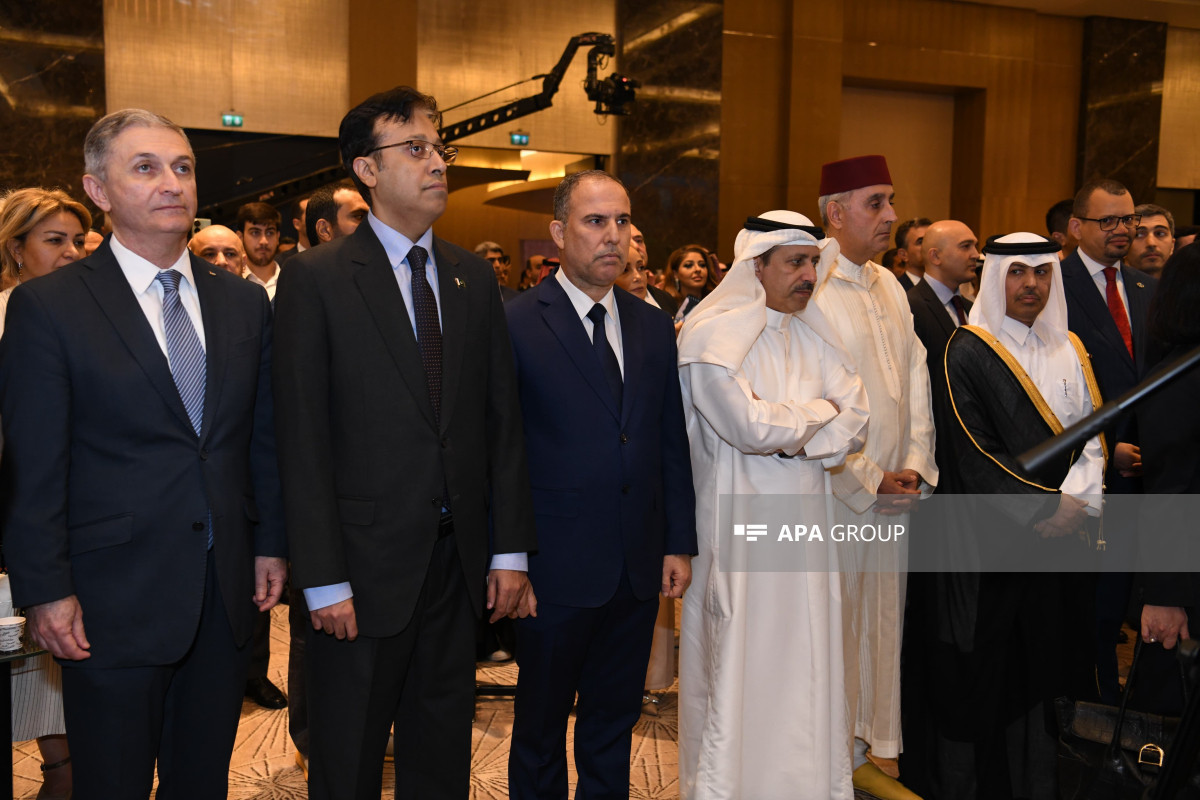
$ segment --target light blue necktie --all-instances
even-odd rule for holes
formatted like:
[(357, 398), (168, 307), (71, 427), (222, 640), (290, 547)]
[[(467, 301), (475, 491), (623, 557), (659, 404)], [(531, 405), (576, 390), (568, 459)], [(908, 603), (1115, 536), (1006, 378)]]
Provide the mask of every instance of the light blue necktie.
[[(191, 320), (180, 300), (179, 289), (182, 273), (173, 270), (161, 270), (155, 278), (163, 287), (163, 317), (168, 359), (176, 387), (195, 432), (199, 435), (203, 421), (206, 374), (206, 359), (204, 350)], [(210, 512), (207, 526), (208, 548), (212, 548), (213, 538)]]

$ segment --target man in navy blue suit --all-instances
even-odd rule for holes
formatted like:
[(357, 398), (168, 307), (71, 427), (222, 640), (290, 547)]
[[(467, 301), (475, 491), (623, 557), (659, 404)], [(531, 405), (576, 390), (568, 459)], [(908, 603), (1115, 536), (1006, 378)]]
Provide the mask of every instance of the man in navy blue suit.
[[(1069, 329), (1080, 338), (1087, 350), (1104, 400), (1113, 400), (1134, 386), (1146, 375), (1154, 355), (1145, 319), (1158, 280), (1124, 263), (1140, 220), (1132, 194), (1118, 181), (1103, 179), (1084, 184), (1074, 199), (1068, 232), (1080, 242), (1077, 249), (1062, 261), (1062, 273), (1068, 308)], [(1123, 621), (1133, 577), (1126, 573), (1109, 572), (1098, 576), (1095, 597), (1095, 673), (1101, 701), (1113, 705), (1120, 700), (1115, 644)], [(1127, 414), (1105, 437), (1109, 450), (1105, 481), (1105, 494), (1141, 494), (1142, 465), (1135, 418)], [(1133, 556), (1126, 548), (1137, 523), (1120, 502), (1105, 509), (1105, 526), (1110, 543), (1107, 558), (1119, 564)], [(1092, 675), (1091, 663), (1080, 663), (1078, 672), (1085, 680)]]
[(551, 233), (560, 251), (561, 269), (505, 306), (518, 376), (537, 527), (538, 552), (528, 557), (528, 577), (538, 596), (537, 616), (518, 620), (519, 674), (509, 771), (510, 796), (515, 800), (567, 797), (566, 726), (576, 695), (575, 760), (578, 773), (577, 798), (627, 798), (632, 727), (637, 720), (658, 605), (656, 594), (680, 598), (691, 579), (690, 558), (696, 553), (695, 502), (671, 321), (654, 307), (613, 286), (624, 265), (630, 241), (630, 201), (620, 181), (598, 170), (569, 175), (557, 188)]

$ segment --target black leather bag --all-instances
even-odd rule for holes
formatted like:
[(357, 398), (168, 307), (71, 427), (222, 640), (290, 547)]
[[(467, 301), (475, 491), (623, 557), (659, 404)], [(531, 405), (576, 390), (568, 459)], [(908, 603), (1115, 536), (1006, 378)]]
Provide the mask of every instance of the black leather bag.
[(1140, 640), (1136, 643), (1133, 661), (1119, 708), (1105, 705), (1059, 698), (1055, 704), (1059, 732), (1058, 759), (1059, 797), (1065, 800), (1140, 800), (1156, 779), (1179, 723), (1179, 719), (1130, 710), (1126, 707), (1134, 686), (1141, 646)]

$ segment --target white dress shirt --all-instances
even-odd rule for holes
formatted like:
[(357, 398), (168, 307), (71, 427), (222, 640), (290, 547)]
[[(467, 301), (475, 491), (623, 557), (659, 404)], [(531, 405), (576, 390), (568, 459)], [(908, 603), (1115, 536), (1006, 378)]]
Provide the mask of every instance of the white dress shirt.
[(268, 280), (264, 281), (252, 272), (248, 266), (243, 268), (241, 275), (243, 278), (263, 287), (267, 292), (269, 300), (273, 301), (276, 290), (280, 269), (277, 262), (273, 262), (274, 272)]
[[(1077, 252), (1107, 305), (1107, 280), (1103, 272), (1105, 266), (1091, 258), (1081, 248), (1077, 248)], [(1115, 279), (1119, 295), (1125, 308), (1127, 319), (1129, 315), (1129, 305), (1122, 274), (1122, 263), (1119, 261), (1111, 265), (1116, 268)]]
[[(164, 355), (167, 356), (167, 348), (163, 308), (164, 289), (156, 278), (161, 270), (157, 266), (125, 247), (115, 233), (110, 238), (110, 247), (145, 316)], [(180, 300), (194, 327), (202, 347), (206, 349), (206, 338), (188, 250), (184, 246), (179, 257), (171, 267), (182, 275), (179, 288)]]
[(594, 326), (588, 315), (594, 305), (598, 302), (606, 309), (605, 324), (605, 334), (616, 356), (623, 378), (624, 376), (624, 365), (621, 330), (615, 302), (615, 296), (612, 288), (598, 301), (593, 300), (566, 277), (564, 270), (560, 268), (555, 273), (555, 277), (564, 290), (580, 318), (590, 340), (594, 343)]

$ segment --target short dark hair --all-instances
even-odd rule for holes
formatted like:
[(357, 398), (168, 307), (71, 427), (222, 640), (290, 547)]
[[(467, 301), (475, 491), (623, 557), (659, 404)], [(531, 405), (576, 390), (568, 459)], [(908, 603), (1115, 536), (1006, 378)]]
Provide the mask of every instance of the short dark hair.
[(556, 188), (554, 196), (554, 219), (561, 222), (565, 222), (569, 215), (570, 198), (576, 186), (586, 180), (593, 179), (606, 179), (615, 182), (625, 191), (625, 185), (616, 177), (601, 170), (586, 170), (567, 175)]
[(1045, 221), (1047, 233), (1051, 235), (1055, 233), (1068, 234), (1068, 222), (1072, 214), (1074, 201), (1070, 199), (1065, 199), (1056, 203), (1046, 212)]
[(899, 248), (891, 248), (882, 254), (881, 262), (882, 266), (887, 269), (892, 269), (898, 249)]
[(1191, 346), (1200, 343), (1200, 314), (1195, 313), (1200, 304), (1200, 246), (1193, 244), (1179, 249), (1167, 260), (1160, 277), (1159, 284), (1150, 305), (1148, 315), (1148, 326), (1154, 337), (1171, 346)]
[(895, 232), (895, 243), (897, 248), (906, 248), (907, 244), (906, 240), (908, 232), (913, 228), (918, 227), (928, 227), (933, 224), (930, 219), (923, 217), (907, 220), (899, 225)]
[(280, 212), (269, 204), (261, 202), (252, 202), (242, 205), (238, 210), (236, 220), (237, 232), (245, 234), (246, 224), (267, 225), (274, 224), (278, 230), (282, 219)]
[(1147, 203), (1135, 206), (1135, 212), (1144, 218), (1150, 216), (1162, 216), (1166, 219), (1171, 236), (1174, 237), (1175, 233), (1175, 225), (1173, 216), (1169, 210), (1159, 205)]
[(335, 183), (326, 185), (319, 188), (310, 195), (306, 213), (305, 225), (310, 245), (315, 246), (321, 242), (317, 234), (317, 221), (323, 219), (331, 225), (336, 226), (338, 207), (336, 200), (336, 192), (344, 190), (355, 191), (357, 187), (350, 179), (344, 179)]
[(1088, 206), (1091, 196), (1097, 191), (1102, 190), (1108, 194), (1116, 196), (1127, 194), (1129, 190), (1118, 181), (1110, 179), (1097, 179), (1084, 184), (1074, 197), (1072, 208), (1072, 216), (1079, 219), (1085, 218), (1088, 213)]
[(375, 125), (380, 121), (398, 121), (406, 124), (417, 111), (423, 110), (430, 118), (435, 126), (440, 128), (442, 119), (434, 98), (408, 86), (399, 86), (371, 96), (350, 110), (340, 123), (338, 143), (342, 164), (368, 205), (372, 203), (369, 188), (361, 182), (353, 169), (354, 159), (372, 154), (378, 144)]

